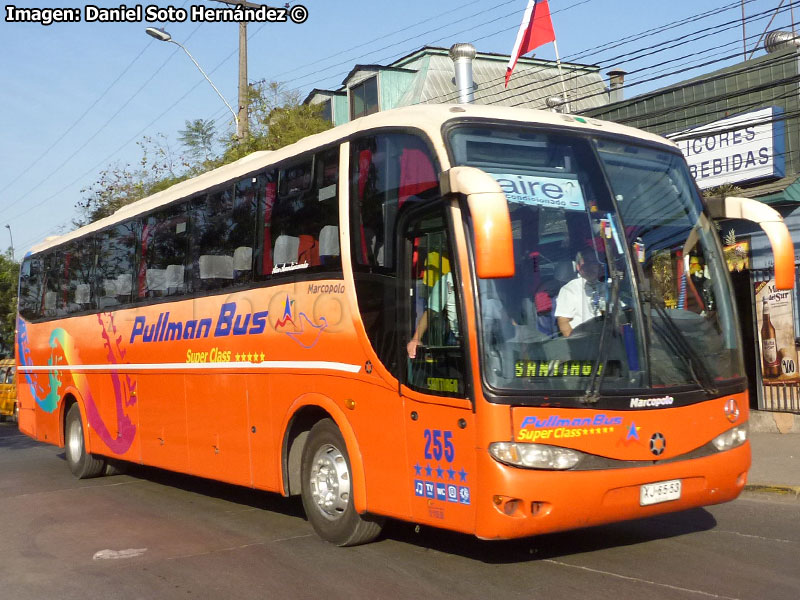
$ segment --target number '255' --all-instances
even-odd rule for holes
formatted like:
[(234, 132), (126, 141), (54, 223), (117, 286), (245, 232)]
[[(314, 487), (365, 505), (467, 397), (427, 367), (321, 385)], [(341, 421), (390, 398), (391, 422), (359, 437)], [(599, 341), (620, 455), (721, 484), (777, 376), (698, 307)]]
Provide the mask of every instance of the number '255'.
[(424, 455), (426, 459), (442, 460), (442, 456), (448, 462), (454, 461), (455, 449), (452, 439), (453, 431), (447, 431), (424, 429), (425, 445), (425, 450)]

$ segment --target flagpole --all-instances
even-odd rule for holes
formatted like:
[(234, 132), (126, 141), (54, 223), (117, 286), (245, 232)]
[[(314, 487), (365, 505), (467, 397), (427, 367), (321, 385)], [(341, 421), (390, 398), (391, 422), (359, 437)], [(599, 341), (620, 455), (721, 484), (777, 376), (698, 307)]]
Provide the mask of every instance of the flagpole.
[(553, 42), (556, 58), (557, 66), (561, 83), (565, 105), (566, 113), (572, 112), (570, 111), (569, 102), (562, 69), (557, 43), (554, 37)]

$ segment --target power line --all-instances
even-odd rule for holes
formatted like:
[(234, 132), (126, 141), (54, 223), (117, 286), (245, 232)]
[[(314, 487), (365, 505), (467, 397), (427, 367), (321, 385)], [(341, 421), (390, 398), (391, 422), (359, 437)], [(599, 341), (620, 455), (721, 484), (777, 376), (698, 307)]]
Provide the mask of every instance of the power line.
[[(136, 134), (136, 136), (124, 144), (121, 148), (116, 151), (110, 156), (102, 161), (104, 162), (120, 151), (123, 148), (134, 139), (139, 136), (142, 132), (143, 131), (150, 127), (153, 123), (159, 119), (170, 110), (179, 102), (183, 100), (188, 94), (189, 93), (194, 90), (196, 86), (192, 88), (191, 88), (190, 92), (189, 92), (180, 98), (168, 109), (160, 115), (156, 119), (146, 126), (143, 130)], [(726, 6), (730, 6), (732, 5), (727, 5), (713, 11), (707, 11), (707, 13), (702, 13), (700, 14), (706, 15), (710, 13), (717, 14), (715, 11), (723, 11), (723, 9), (727, 9)], [(590, 1), (591, 0), (584, 0), (584, 2), (579, 2), (579, 3), (566, 8), (559, 10), (568, 10), (568, 9), (583, 3)], [(396, 44), (391, 45), (393, 46), (389, 46), (382, 48), (381, 48), (373, 52), (380, 52), (380, 51), (396, 45)], [(683, 24), (686, 22), (692, 22), (685, 19), (680, 21), (674, 22), (677, 23)], [(663, 27), (659, 27), (661, 28), (654, 28), (659, 31), (664, 31)], [(223, 61), (223, 63), (229, 59), (235, 52), (228, 57)], [(420, 22), (422, 23), (430, 21), (432, 19), (428, 19), (428, 20)], [(431, 32), (426, 32), (422, 34), (420, 35), (426, 35)], [(501, 6), (505, 4), (508, 4), (508, 2), (501, 4), (497, 6)], [(488, 22), (490, 23), (498, 20), (500, 19), (493, 19), (495, 20)], [(488, 24), (489, 23), (483, 23), (485, 24), (481, 25), (482, 27)], [(515, 11), (515, 12), (511, 14), (518, 14), (518, 11)], [(414, 26), (411, 26), (404, 29), (405, 30), (406, 30)], [(219, 64), (217, 68), (219, 68), (220, 67), (222, 63)], [(641, 39), (642, 36), (638, 36), (638, 39)], [(747, 2), (753, 1), (755, 0), (747, 0)], [(368, 46), (369, 43), (364, 44)], [(92, 170), (94, 170), (95, 167), (94, 166)], [(344, 51), (342, 52), (348, 52), (346, 51), (348, 50)], [(504, 17), (499, 17), (502, 18), (506, 18)], [(619, 45), (619, 43), (616, 44)], [(505, 15), (508, 16), (510, 15)], [(254, 32), (257, 33), (259, 32)], [(627, 55), (622, 55), (625, 56)], [(52, 195), (51, 198), (53, 197)]]
[[(696, 41), (699, 39), (726, 32), (739, 26), (739, 20), (732, 20), (721, 24), (696, 30), (682, 36), (676, 40), (672, 39), (660, 42), (644, 48), (635, 50), (628, 53), (615, 56), (596, 63), (598, 67), (604, 63), (618, 67), (624, 64)], [(516, 94), (509, 95), (505, 90), (496, 93), (492, 96), (504, 95), (504, 102), (511, 98), (525, 94), (529, 88), (545, 84), (548, 80), (527, 83), (515, 88)], [(755, 14), (750, 20), (755, 21), (766, 18), (773, 10)], [(489, 80), (488, 84), (498, 84), (504, 79), (504, 75), (494, 80)], [(448, 94), (427, 100), (428, 102), (435, 101), (440, 98), (447, 97)], [(686, 22), (696, 22), (706, 17), (698, 17)], [(549, 80), (553, 81), (558, 80), (559, 75), (552, 75)], [(546, 70), (552, 68), (548, 66), (539, 70)], [(791, 5), (800, 4), (797, 0)], [(729, 11), (733, 5), (727, 5)]]

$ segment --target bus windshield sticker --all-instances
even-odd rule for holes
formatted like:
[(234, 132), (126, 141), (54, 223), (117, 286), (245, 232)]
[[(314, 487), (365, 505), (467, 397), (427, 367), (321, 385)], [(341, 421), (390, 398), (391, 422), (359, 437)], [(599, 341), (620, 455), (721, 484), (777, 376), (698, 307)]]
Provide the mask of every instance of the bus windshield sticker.
[(506, 195), (509, 202), (575, 211), (585, 211), (586, 205), (579, 182), (575, 179), (513, 174), (492, 174)]

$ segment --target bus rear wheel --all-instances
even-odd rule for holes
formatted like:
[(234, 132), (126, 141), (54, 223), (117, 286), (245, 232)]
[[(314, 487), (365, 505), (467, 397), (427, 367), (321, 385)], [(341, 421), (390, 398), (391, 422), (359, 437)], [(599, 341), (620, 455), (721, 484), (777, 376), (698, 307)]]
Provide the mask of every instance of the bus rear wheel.
[(383, 526), (383, 519), (367, 515), (361, 515), (355, 510), (352, 492), (351, 466), (345, 443), (340, 431), (331, 419), (323, 419), (312, 427), (303, 450), (302, 465), (302, 499), (307, 518), (318, 535), (327, 541), (339, 546), (352, 546), (370, 542), (380, 534)]
[(72, 473), (76, 478), (81, 479), (96, 477), (102, 474), (105, 468), (105, 461), (90, 454), (86, 450), (84, 432), (79, 405), (75, 403), (69, 409), (66, 417), (65, 440), (66, 459)]

